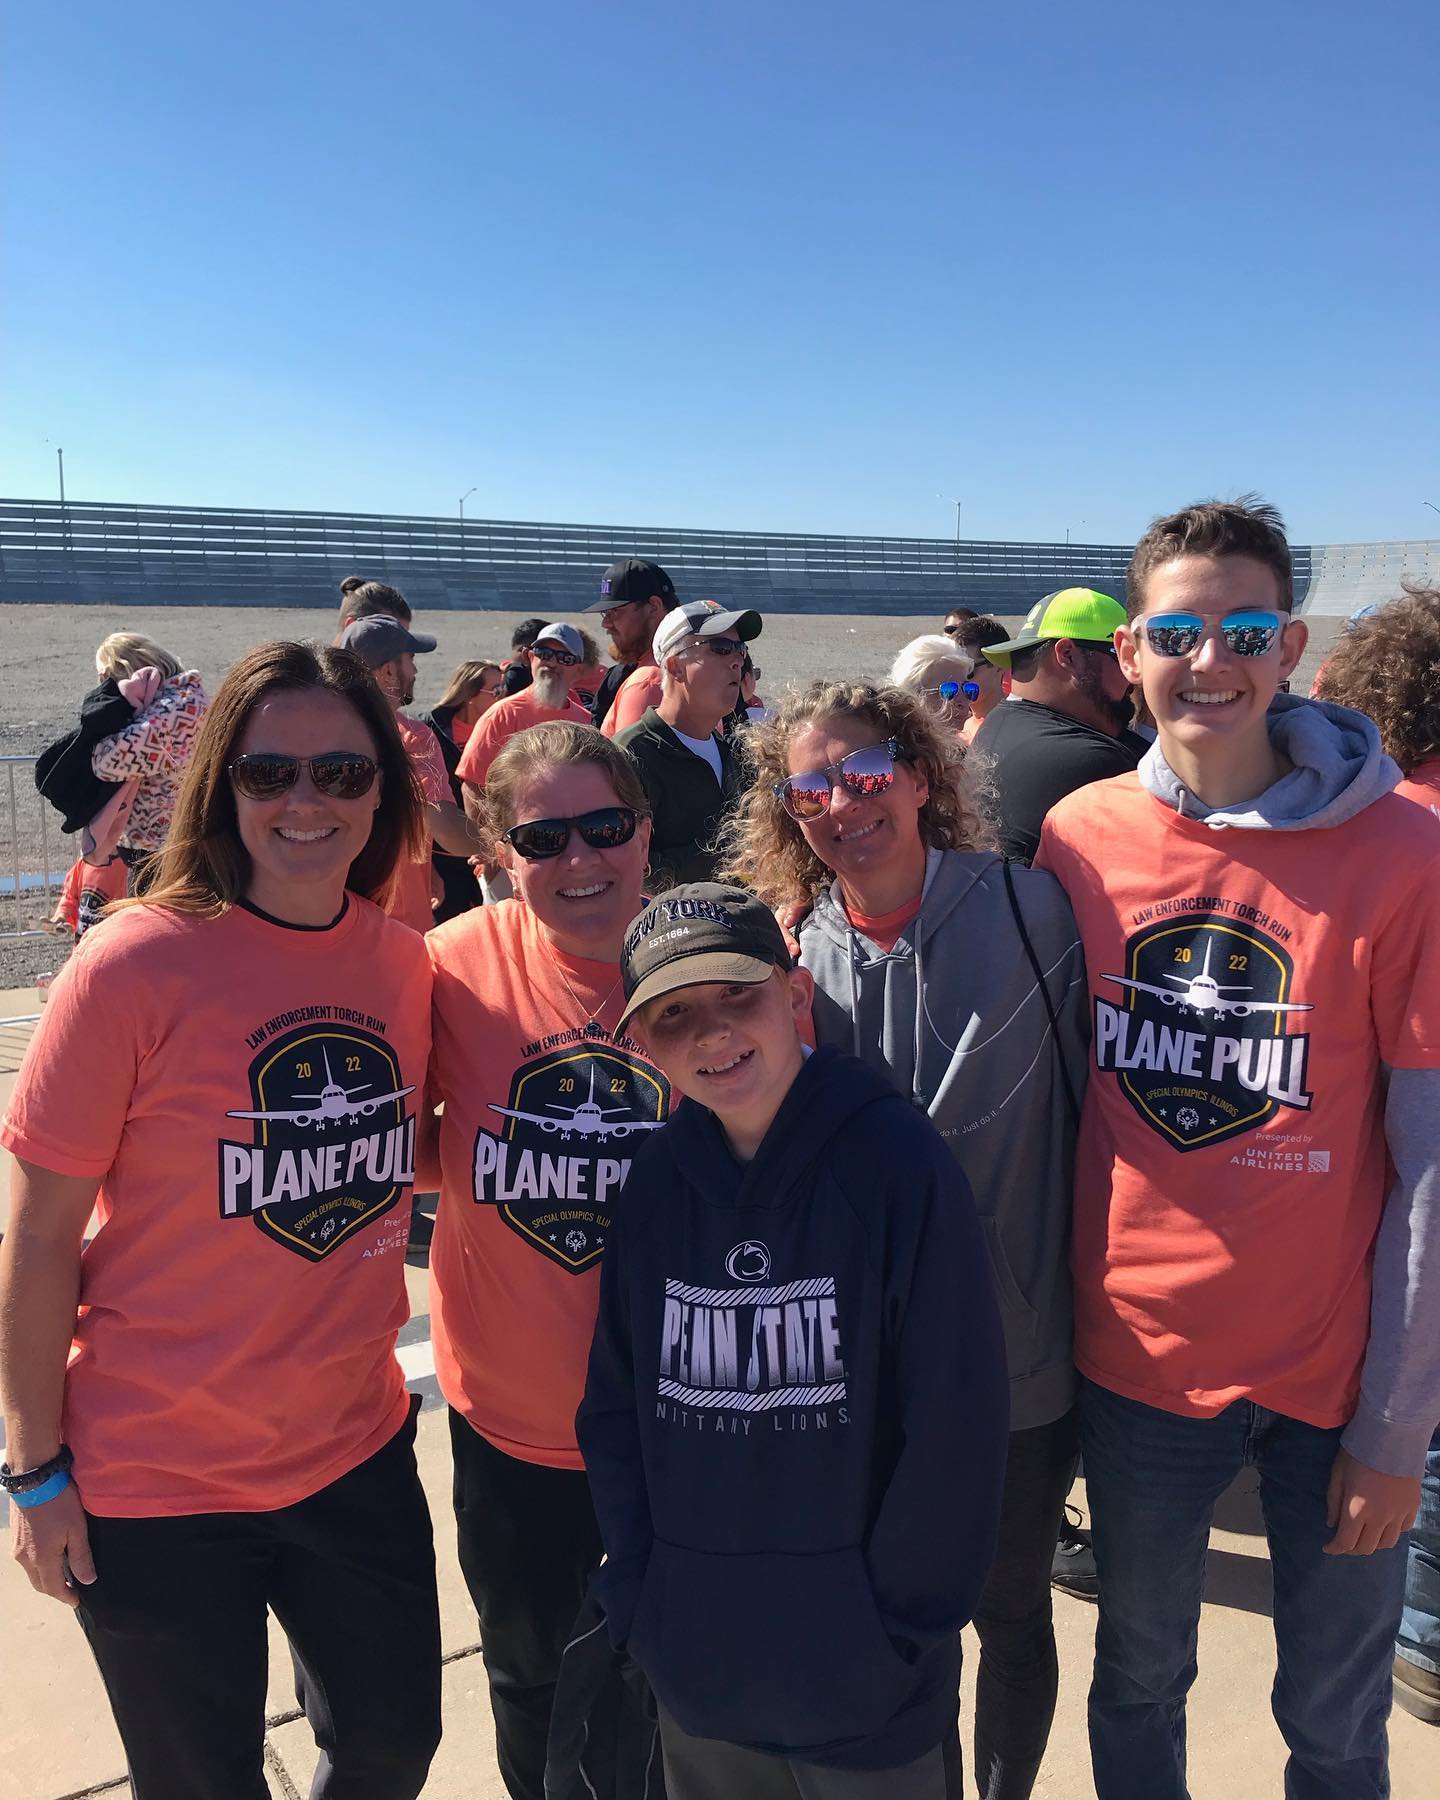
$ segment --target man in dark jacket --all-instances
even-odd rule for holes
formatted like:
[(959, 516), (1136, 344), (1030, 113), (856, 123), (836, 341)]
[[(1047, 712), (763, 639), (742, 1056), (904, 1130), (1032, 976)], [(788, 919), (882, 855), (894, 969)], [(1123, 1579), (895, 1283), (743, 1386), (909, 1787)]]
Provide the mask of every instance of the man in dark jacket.
[(682, 882), (713, 879), (717, 866), (716, 839), (746, 786), (747, 771), (733, 740), (721, 728), (737, 702), (745, 644), (759, 635), (763, 621), (755, 611), (725, 611), (715, 601), (701, 600), (672, 609), (655, 633), (654, 652), (664, 683), (661, 699), (634, 725), (618, 733), (615, 740), (637, 764), (652, 810), (651, 870), (654, 890)]
[(1149, 745), (1128, 728), (1132, 715), (1130, 686), (1117, 663), (1112, 635), (1125, 621), (1124, 608), (1113, 598), (1089, 589), (1069, 587), (1035, 604), (1015, 638), (982, 647), (986, 661), (1012, 674), (1010, 700), (993, 708), (972, 741), (972, 750), (988, 760), (998, 800), (998, 827), (1005, 855), (1028, 864), (1035, 856), (1045, 815), (1057, 801), (1079, 786), (1133, 770)]

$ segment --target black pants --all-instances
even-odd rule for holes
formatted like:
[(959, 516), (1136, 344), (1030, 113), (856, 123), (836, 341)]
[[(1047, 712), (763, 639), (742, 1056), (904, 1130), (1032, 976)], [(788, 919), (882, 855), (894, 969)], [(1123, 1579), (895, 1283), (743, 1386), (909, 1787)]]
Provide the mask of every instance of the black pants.
[(688, 1736), (662, 1708), (659, 1715), (666, 1787), (669, 1800), (963, 1800), (959, 1735), (953, 1729), (944, 1743), (905, 1766), (873, 1770), (836, 1769), (765, 1754), (727, 1743)]
[(79, 1617), (96, 1657), (126, 1753), (135, 1800), (266, 1800), (263, 1749), (268, 1662), (267, 1605), (285, 1630), (296, 1662), (297, 1690), (321, 1751), (311, 1800), (415, 1800), (440, 1738), (440, 1642), (431, 1523), (414, 1462), (414, 1414), (398, 1434), (358, 1468), (301, 1502), (269, 1513), (88, 1520), (98, 1579), (83, 1590)]
[(1048, 1740), (1058, 1692), (1058, 1665), (1053, 1627), (1050, 1579), (1057, 1532), (1078, 1455), (1078, 1414), (1074, 1408), (1053, 1424), (1012, 1432), (1010, 1439), (997, 1550), (973, 1620), (982, 1648), (977, 1680), (974, 1757), (977, 1787), (982, 1800), (1027, 1800), (1034, 1786)]
[(450, 1419), (454, 1461), (454, 1498), (460, 1566), (477, 1613), (494, 1717), (500, 1773), (512, 1800), (543, 1800), (547, 1737), (561, 1658), (603, 1549), (584, 1473), (525, 1462), (497, 1450), (452, 1409)]

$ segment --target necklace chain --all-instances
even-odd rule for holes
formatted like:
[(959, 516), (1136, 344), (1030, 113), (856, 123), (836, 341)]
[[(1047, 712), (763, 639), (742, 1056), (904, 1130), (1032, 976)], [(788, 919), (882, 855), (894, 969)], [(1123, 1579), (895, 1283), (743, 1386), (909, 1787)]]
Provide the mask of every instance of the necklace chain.
[(557, 957), (554, 962), (554, 966), (562, 981), (575, 1007), (586, 1019), (584, 1034), (588, 1036), (602, 1036), (606, 1033), (599, 1023), (600, 1016), (611, 1001), (623, 980), (623, 970), (597, 1006), (592, 1010), (585, 1007), (576, 993)]

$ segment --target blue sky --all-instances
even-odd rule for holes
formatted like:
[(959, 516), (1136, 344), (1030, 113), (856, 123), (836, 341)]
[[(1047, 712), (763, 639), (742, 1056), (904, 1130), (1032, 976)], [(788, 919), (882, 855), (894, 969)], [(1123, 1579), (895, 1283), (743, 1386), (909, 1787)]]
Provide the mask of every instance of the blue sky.
[(53, 496), (59, 443), (71, 498), (440, 513), (473, 485), (467, 516), (946, 536), (960, 496), (965, 536), (1130, 541), (1153, 513), (1204, 495), (1258, 488), (1282, 507), (1296, 541), (1440, 536), (1440, 503), (1436, 69), (1440, 7), (1305, 0), (1077, 6), (698, 0), (678, 5), (434, 0), (380, 11), (326, 0), (251, 0), (237, 8), (81, 2), (11, 11), (0, 91), (8, 139), (0, 297), (0, 493)]

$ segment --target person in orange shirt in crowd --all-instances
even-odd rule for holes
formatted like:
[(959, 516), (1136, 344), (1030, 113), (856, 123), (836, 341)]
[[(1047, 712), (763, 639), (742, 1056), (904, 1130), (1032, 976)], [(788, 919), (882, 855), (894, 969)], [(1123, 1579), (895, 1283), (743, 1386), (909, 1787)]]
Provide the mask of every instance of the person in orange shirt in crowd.
[(596, 697), (592, 720), (609, 738), (639, 721), (650, 708), (658, 705), (662, 692), (661, 674), (652, 647), (655, 632), (668, 611), (679, 603), (671, 577), (656, 563), (633, 557), (614, 562), (601, 576), (600, 597), (584, 611), (600, 614), (615, 665), (607, 674)]
[(549, 1720), (560, 1659), (602, 1549), (574, 1431), (598, 1301), (599, 1266), (632, 1157), (667, 1116), (669, 1089), (636, 1040), (617, 1026), (624, 1003), (619, 959), (626, 927), (640, 909), (650, 834), (644, 791), (629, 759), (588, 724), (542, 722), (511, 739), (490, 767), (483, 816), (492, 850), (511, 876), (516, 895), (448, 922), (427, 937), (435, 984), (431, 1100), (444, 1103), (438, 1145), (440, 1201), (431, 1258), (431, 1333), (440, 1386), (450, 1406), (459, 1557), (480, 1622), (502, 1777), (515, 1800), (542, 1800)]
[(420, 1794), (440, 1732), (440, 1648), (431, 1526), (413, 1455), (414, 1415), (393, 1347), (408, 1310), (403, 1275), (417, 1122), (430, 1042), (429, 967), (421, 941), (380, 911), (397, 865), (422, 839), (419, 796), (389, 710), (355, 656), (275, 642), (245, 655), (225, 679), (202, 727), (165, 847), (143, 898), (122, 902), (84, 938), (56, 981), (0, 1126), (13, 1159), (11, 1213), (0, 1256), (0, 1365), (16, 1557), (37, 1590), (75, 1608), (100, 1668), (140, 1800), (199, 1795), (262, 1796), (268, 1606), (284, 1627), (321, 1757), (312, 1795), (397, 1800)]
[(485, 786), (490, 766), (509, 738), (533, 725), (553, 721), (591, 722), (589, 712), (570, 695), (571, 684), (585, 654), (582, 636), (573, 625), (558, 623), (545, 626), (531, 646), (532, 681), (526, 688), (500, 699), (490, 708), (466, 742), (456, 771), (465, 788), (465, 809), (471, 818), (482, 817)]
[(371, 670), (379, 688), (391, 703), (399, 732), (423, 796), (428, 837), (421, 856), (403, 865), (387, 910), (422, 934), (433, 926), (438, 884), (430, 861), (433, 842), (453, 856), (469, 858), (478, 846), (467, 818), (452, 796), (449, 772), (433, 729), (406, 715), (402, 709), (413, 701), (416, 681), (415, 655), (431, 653), (437, 646), (434, 637), (414, 633), (390, 615), (365, 615), (345, 628), (340, 646), (358, 655)]
[(1348, 708), (1279, 692), (1306, 649), (1307, 625), (1293, 616), (1291, 556), (1275, 509), (1252, 498), (1193, 505), (1150, 526), (1128, 568), (1128, 612), (1114, 639), (1123, 678), (1141, 687), (1159, 735), (1136, 771), (1076, 789), (1048, 813), (1036, 862), (1067, 889), (1084, 942), (1094, 1025), (1092, 1062), (1077, 1154), (1073, 1250), (1082, 1450), (1101, 1591), (1089, 1731), (1098, 1800), (1184, 1800), (1185, 1723), (1213, 1506), (1242, 1466), (1257, 1466), (1273, 1573), (1278, 1668), (1272, 1708), (1290, 1751), (1284, 1790), (1296, 1800), (1370, 1800), (1389, 1791), (1386, 1728), (1410, 1528), (1440, 1397), (1440, 820), (1393, 792), (1400, 776), (1371, 720)]

